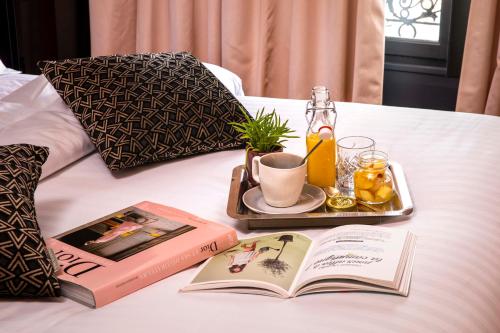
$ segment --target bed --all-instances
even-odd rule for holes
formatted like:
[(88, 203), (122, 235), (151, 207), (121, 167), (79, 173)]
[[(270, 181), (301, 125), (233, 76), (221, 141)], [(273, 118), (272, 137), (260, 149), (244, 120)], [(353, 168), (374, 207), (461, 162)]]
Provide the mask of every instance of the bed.
[[(336, 136), (365, 135), (375, 139), (377, 147), (388, 152), (390, 159), (398, 161), (404, 168), (415, 205), (415, 211), (409, 218), (386, 224), (392, 228), (404, 228), (413, 231), (418, 237), (410, 294), (408, 298), (374, 293), (326, 293), (285, 300), (263, 296), (209, 293), (180, 294), (178, 290), (188, 284), (196, 269), (190, 268), (96, 310), (91, 309), (65, 298), (46, 300), (0, 301), (0, 332), (143, 332), (152, 331), (187, 332), (216, 332), (233, 330), (239, 332), (278, 331), (289, 332), (319, 331), (355, 332), (500, 332), (500, 267), (498, 260), (500, 253), (500, 180), (498, 176), (500, 131), (500, 118), (482, 115), (337, 102), (338, 118)], [(230, 150), (158, 163), (124, 171), (117, 175), (110, 173), (97, 153), (90, 148), (74, 161), (44, 177), (37, 188), (35, 198), (38, 219), (43, 236), (49, 237), (143, 200), (148, 200), (179, 208), (211, 220), (233, 226), (242, 238), (261, 233), (247, 230), (246, 225), (227, 216), (226, 207), (232, 168), (243, 163), (244, 150)], [(283, 117), (290, 119), (290, 124), (302, 138), (289, 140), (287, 151), (303, 155), (306, 126), (304, 115), (306, 101), (254, 97), (234, 94), (252, 114), (259, 108), (274, 109)], [(325, 229), (303, 229), (304, 233), (315, 238)], [(11, 96), (13, 91), (2, 84), (3, 96)], [(11, 117), (1, 109), (5, 102), (0, 107), (0, 117)], [(5, 122), (3, 130), (14, 124)], [(21, 77), (28, 82), (35, 77)]]

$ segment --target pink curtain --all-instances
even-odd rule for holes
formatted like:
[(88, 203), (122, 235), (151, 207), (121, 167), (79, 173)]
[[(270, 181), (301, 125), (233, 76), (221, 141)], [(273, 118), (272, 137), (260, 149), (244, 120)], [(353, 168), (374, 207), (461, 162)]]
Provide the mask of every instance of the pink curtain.
[(381, 104), (382, 98), (384, 47), (384, 27), (383, 0), (205, 0), (90, 0), (92, 55), (102, 55), (119, 53), (189, 51), (203, 61), (220, 65), (236, 73), (242, 78), (246, 95), (290, 98), (308, 98), (312, 87), (319, 84), (329, 86), (336, 100)]
[(476, 113), (481, 113), (500, 116), (500, 0), (472, 0), (470, 9), (468, 25), (457, 102), (456, 111)]

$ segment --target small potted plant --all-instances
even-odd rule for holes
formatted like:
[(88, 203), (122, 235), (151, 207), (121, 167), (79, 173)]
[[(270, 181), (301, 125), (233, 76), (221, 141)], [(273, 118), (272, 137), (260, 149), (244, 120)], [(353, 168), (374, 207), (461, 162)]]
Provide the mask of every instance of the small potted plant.
[(291, 138), (299, 138), (289, 134), (296, 132), (287, 126), (288, 120), (282, 122), (281, 118), (276, 113), (274, 109), (271, 113), (265, 113), (263, 108), (257, 111), (255, 118), (253, 120), (242, 108), (241, 110), (247, 122), (238, 123), (234, 122), (229, 123), (237, 132), (242, 133), (240, 137), (246, 141), (246, 160), (245, 164), (249, 180), (252, 185), (257, 185), (252, 176), (251, 168), (252, 159), (256, 156), (262, 156), (269, 153), (283, 151), (284, 146), (284, 142)]

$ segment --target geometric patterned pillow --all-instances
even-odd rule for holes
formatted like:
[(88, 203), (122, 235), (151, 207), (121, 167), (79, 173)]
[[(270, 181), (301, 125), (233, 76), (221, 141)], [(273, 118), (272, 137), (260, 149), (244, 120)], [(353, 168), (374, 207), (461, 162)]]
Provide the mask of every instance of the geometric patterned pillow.
[(60, 296), (60, 287), (37, 223), (34, 202), (34, 194), (41, 172), (41, 168), (48, 156), (48, 148), (24, 144), (0, 146), (0, 297), (27, 297)]
[(210, 152), (244, 147), (244, 143), (229, 122), (240, 122), (245, 120), (240, 108), (244, 108), (231, 93), (197, 58), (186, 52), (174, 53), (119, 55), (64, 60), (60, 61), (40, 61), (37, 65), (78, 119), (110, 170), (116, 170), (133, 167), (153, 162)]

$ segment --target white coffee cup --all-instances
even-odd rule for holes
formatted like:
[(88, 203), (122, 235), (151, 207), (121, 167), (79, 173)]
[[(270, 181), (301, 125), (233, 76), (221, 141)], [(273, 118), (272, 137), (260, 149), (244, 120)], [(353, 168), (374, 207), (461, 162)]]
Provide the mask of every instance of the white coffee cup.
[(300, 196), (305, 182), (306, 170), (307, 170), (306, 163), (302, 163), (302, 157), (293, 154), (281, 152), (267, 154), (263, 156), (256, 156), (252, 161), (252, 174), (254, 179), (259, 182), (262, 190), (265, 202), (270, 206), (282, 208), (292, 206), (296, 204)]

